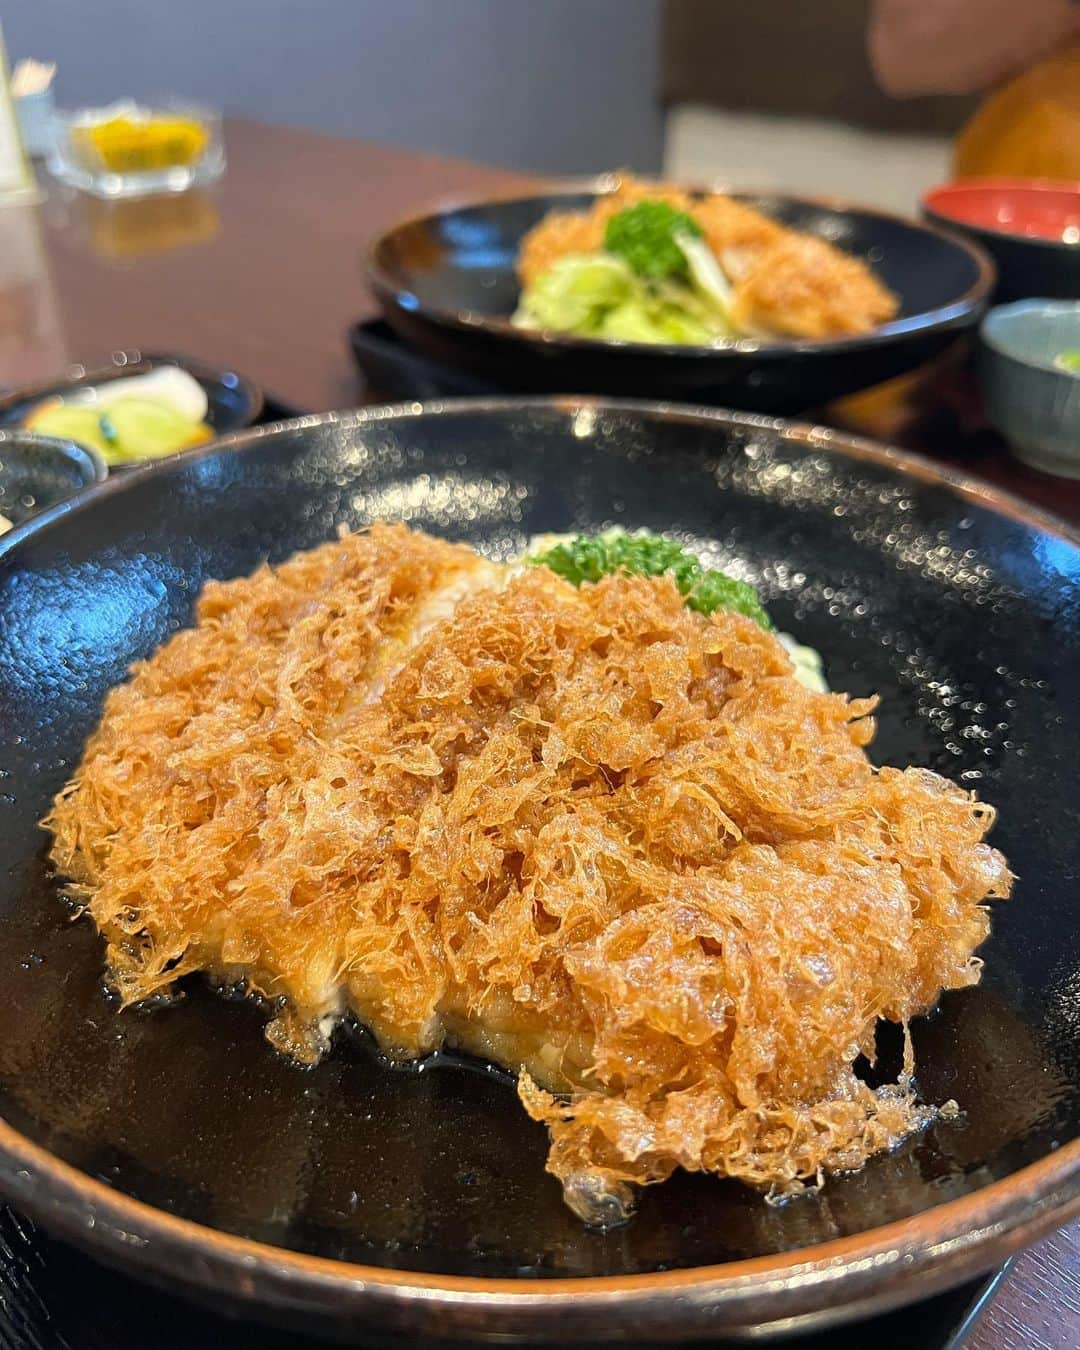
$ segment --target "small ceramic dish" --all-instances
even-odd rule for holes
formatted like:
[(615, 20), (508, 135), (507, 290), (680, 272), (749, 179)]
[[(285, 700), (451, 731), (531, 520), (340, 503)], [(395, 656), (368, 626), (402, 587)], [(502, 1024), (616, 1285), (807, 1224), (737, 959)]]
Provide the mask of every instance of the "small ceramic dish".
[(994, 308), (981, 324), (980, 379), (988, 419), (1008, 439), (1016, 456), (1041, 471), (1065, 477), (1080, 478), (1080, 369), (1070, 369), (1070, 356), (1080, 355), (1080, 302), (1031, 300)]
[(163, 193), (180, 192), (217, 180), (226, 168), (221, 112), (168, 98), (155, 107), (124, 99), (105, 107), (87, 108), (54, 114), (48, 167), (51, 174), (64, 184), (103, 199), (131, 198)]
[[(136, 349), (113, 351), (107, 365), (92, 370), (80, 364), (70, 367), (65, 378), (17, 390), (0, 399), (0, 427), (13, 428), (22, 427), (33, 410), (45, 400), (72, 394), (78, 389), (96, 386), (118, 379), (141, 375), (163, 366), (178, 366), (192, 376), (205, 390), (208, 405), (205, 419), (214, 432), (215, 437), (243, 429), (258, 420), (263, 411), (264, 399), (262, 390), (250, 380), (234, 371), (213, 368), (185, 356), (144, 353)], [(139, 459), (114, 467), (129, 468), (148, 461)]]
[(43, 436), (19, 430), (0, 430), (0, 514), (13, 528), (21, 525), (43, 510), (56, 505), (81, 489), (106, 477), (106, 467), (94, 451), (69, 440)]

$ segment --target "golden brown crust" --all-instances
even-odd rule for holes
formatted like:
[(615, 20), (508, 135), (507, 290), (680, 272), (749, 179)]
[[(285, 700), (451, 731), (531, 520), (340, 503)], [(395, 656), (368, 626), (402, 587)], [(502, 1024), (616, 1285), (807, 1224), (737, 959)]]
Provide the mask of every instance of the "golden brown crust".
[(903, 1021), (979, 975), (973, 953), (989, 928), (981, 901), (1010, 889), (1005, 861), (982, 842), (992, 813), (954, 785), (921, 770), (873, 770), (866, 757), (873, 702), (803, 689), (780, 643), (743, 616), (691, 614), (669, 581), (620, 576), (577, 590), (540, 568), (460, 601), (452, 615), (416, 641), (376, 697), (359, 698), (387, 634), (399, 635), (425, 596), (467, 565), (470, 552), (397, 527), (377, 527), (241, 580), (207, 586), (196, 629), (178, 634), (109, 696), (101, 724), (50, 818), (55, 863), (73, 882), (107, 940), (110, 971), (129, 1002), (194, 969), (247, 977), (265, 993), (290, 1000), (271, 1035), (294, 1053), (318, 1053), (317, 1021), (338, 992), (392, 1054), (418, 1054), (446, 1038), (522, 1068), (521, 1099), (552, 1130), (551, 1164), (578, 1210), (594, 1218), (623, 1184), (663, 1180), (677, 1165), (779, 1186), (863, 1162), (923, 1119), (906, 1088), (873, 1093), (852, 1072), (856, 1051), (871, 1052), (878, 1016)]
[(815, 339), (869, 332), (897, 315), (897, 299), (876, 278), (864, 262), (817, 238), (788, 231), (751, 255), (747, 268), (735, 285), (736, 321), (802, 338)]
[(597, 251), (603, 247), (606, 222), (611, 216), (641, 200), (663, 200), (682, 210), (691, 210), (692, 204), (689, 195), (679, 189), (645, 182), (624, 174), (620, 178), (614, 191), (597, 197), (589, 212), (551, 211), (523, 237), (517, 261), (517, 273), (523, 285), (529, 285), (545, 272), (555, 260), (567, 254)]

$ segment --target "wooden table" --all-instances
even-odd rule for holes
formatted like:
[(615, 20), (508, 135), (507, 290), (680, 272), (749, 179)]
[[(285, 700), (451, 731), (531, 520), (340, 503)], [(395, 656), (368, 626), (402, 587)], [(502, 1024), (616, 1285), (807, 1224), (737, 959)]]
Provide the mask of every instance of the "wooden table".
[[(425, 200), (529, 189), (536, 180), (465, 163), (232, 119), (227, 126), (228, 174), (210, 191), (141, 202), (106, 204), (50, 186), (40, 207), (0, 209), (0, 388), (48, 378), (76, 361), (91, 365), (118, 347), (176, 351), (238, 368), (283, 400), (306, 410), (340, 408), (371, 400), (347, 352), (347, 325), (375, 312), (363, 278), (363, 248), (373, 233)], [(1080, 486), (1037, 474), (1005, 456), (1001, 442), (983, 426), (970, 381), (957, 359), (931, 371), (826, 409), (822, 416), (834, 423), (927, 453), (996, 483), (1080, 524)], [(968, 1343), (973, 1350), (1064, 1350), (1080, 1343), (1080, 1224), (1020, 1257)]]
[[(24, 282), (17, 298), (0, 301), (0, 385), (24, 383), (121, 348), (180, 351), (242, 370), (285, 401), (310, 411), (352, 406), (365, 398), (344, 337), (350, 322), (375, 312), (364, 281), (363, 249), (373, 233), (413, 209), (423, 198), (480, 195), (536, 182), (497, 170), (340, 139), (233, 120), (227, 131), (228, 172), (215, 188), (182, 195), (111, 204), (51, 186), (41, 208), (0, 210), (0, 280), (13, 234), (37, 274)], [(35, 337), (21, 348), (15, 325), (35, 324)]]

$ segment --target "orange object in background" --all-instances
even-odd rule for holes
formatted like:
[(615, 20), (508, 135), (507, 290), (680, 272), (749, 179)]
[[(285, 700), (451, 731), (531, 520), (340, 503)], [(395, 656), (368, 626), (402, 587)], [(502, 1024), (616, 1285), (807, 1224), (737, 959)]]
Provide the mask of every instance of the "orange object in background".
[(1017, 76), (989, 96), (960, 133), (955, 145), (954, 172), (957, 178), (1004, 176), (1080, 180), (1080, 42), (1076, 42)]

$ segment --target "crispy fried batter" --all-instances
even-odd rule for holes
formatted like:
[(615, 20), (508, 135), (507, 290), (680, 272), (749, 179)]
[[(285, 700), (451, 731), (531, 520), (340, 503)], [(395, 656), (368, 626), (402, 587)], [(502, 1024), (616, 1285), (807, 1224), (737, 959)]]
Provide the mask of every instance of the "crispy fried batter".
[(767, 245), (749, 253), (745, 269), (735, 282), (735, 322), (810, 339), (868, 332), (896, 316), (897, 300), (873, 275), (865, 263), (818, 238), (787, 231)]
[[(108, 696), (103, 719), (49, 818), (55, 860), (107, 939), (110, 974), (126, 1003), (141, 999), (195, 969), (287, 1001), (267, 1033), (292, 1054), (313, 1059), (325, 1048), (326, 1016), (354, 1011), (391, 1055), (415, 1056), (448, 1041), (519, 1070), (521, 1099), (552, 1131), (551, 1166), (579, 1214), (598, 1221), (622, 1214), (629, 1184), (660, 1181), (680, 1166), (781, 1188), (862, 1162), (926, 1119), (907, 1084), (872, 1092), (852, 1071), (857, 1052), (872, 1054), (878, 1017), (903, 1021), (980, 976), (974, 951), (989, 929), (982, 901), (1010, 890), (1005, 861), (983, 842), (993, 811), (924, 770), (873, 770), (865, 755), (873, 703), (802, 688), (779, 641), (742, 616), (688, 612), (670, 580), (615, 576), (578, 591), (543, 568), (502, 576), (467, 550), (399, 527), (378, 526), (237, 581), (207, 585), (194, 629), (177, 634)], [(457, 605), (431, 627), (434, 592)]]
[(606, 223), (610, 216), (643, 199), (661, 199), (692, 215), (734, 286), (734, 321), (746, 330), (813, 339), (868, 332), (895, 317), (900, 307), (896, 296), (877, 279), (866, 263), (822, 239), (789, 228), (751, 208), (719, 193), (696, 197), (675, 187), (651, 185), (624, 175), (615, 192), (598, 197), (588, 213), (550, 211), (523, 239), (518, 260), (518, 274), (524, 286), (533, 283), (561, 256), (602, 250)]

